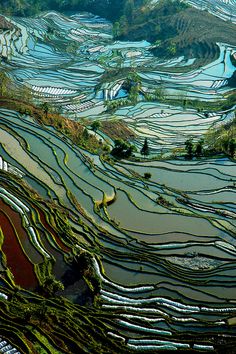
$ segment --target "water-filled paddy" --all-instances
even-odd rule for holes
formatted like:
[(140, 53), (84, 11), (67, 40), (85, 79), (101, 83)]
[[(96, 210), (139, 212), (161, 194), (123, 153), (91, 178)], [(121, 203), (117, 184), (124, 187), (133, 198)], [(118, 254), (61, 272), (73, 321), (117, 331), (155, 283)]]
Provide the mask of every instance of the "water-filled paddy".
[[(170, 260), (163, 268), (158, 270), (155, 265), (155, 258), (158, 254), (164, 260), (171, 256), (180, 257), (193, 257), (200, 255), (210, 258), (213, 262), (221, 259), (227, 261), (234, 259), (233, 249), (229, 248), (233, 238), (227, 234), (227, 223), (221, 225), (216, 217), (207, 214), (209, 219), (191, 206), (181, 206), (190, 214), (182, 216), (180, 210), (176, 212), (172, 208), (176, 205), (158, 205), (155, 200), (160, 194), (172, 203), (177, 203), (176, 197), (189, 191), (189, 197), (199, 197), (226, 187), (231, 181), (234, 171), (234, 166), (224, 160), (201, 162), (172, 161), (168, 162), (152, 162), (143, 164), (123, 163), (112, 167), (102, 163), (97, 157), (93, 158), (93, 174), (91, 174), (89, 165), (84, 163), (82, 151), (73, 151), (69, 145), (51, 132), (45, 133), (35, 125), (31, 125), (32, 133), (25, 131), (26, 123), (19, 120), (16, 116), (9, 126), (11, 130), (3, 134), (6, 151), (11, 151), (13, 141), (18, 147), (17, 161), (34, 174), (36, 170), (25, 163), (31, 154), (29, 162), (35, 164), (37, 159), (43, 173), (49, 177), (46, 167), (48, 163), (57, 173), (63, 183), (60, 187), (66, 193), (65, 187), (69, 188), (76, 196), (81, 187), (78, 177), (92, 185), (86, 192), (92, 195), (95, 184), (102, 191), (115, 190), (116, 196), (115, 202), (107, 207), (107, 214), (111, 219), (112, 225), (107, 224), (108, 220), (103, 214), (103, 220), (99, 220), (99, 216), (94, 214), (94, 219), (100, 225), (112, 233), (116, 234), (114, 227), (118, 229), (123, 229), (124, 237), (127, 241), (127, 245), (137, 259), (127, 263), (122, 257), (122, 248), (116, 247), (108, 235), (109, 242), (105, 241), (107, 237), (100, 238), (100, 243), (105, 245), (108, 252), (115, 250), (120, 254), (118, 258), (114, 257), (112, 262), (104, 260), (104, 267), (105, 275), (113, 282), (126, 286), (170, 282), (174, 274), (172, 269), (179, 269), (181, 277), (188, 283), (188, 277), (181, 275), (181, 266)], [(220, 299), (221, 283), (227, 285), (228, 281), (232, 284), (231, 278), (234, 272), (230, 265), (223, 270), (219, 266), (204, 270), (208, 286), (202, 287), (200, 277), (204, 263), (200, 258), (195, 270), (198, 274), (196, 282), (190, 286), (186, 285), (182, 288), (182, 296), (200, 301), (213, 299)], [(152, 176), (151, 180), (144, 183), (148, 188), (144, 189), (144, 184), (137, 177), (130, 179), (128, 171), (131, 170), (143, 175), (147, 170), (151, 170)], [(93, 208), (92, 199), (77, 198), (88, 215)], [(28, 150), (23, 148), (12, 134), (13, 131), (28, 142)], [(152, 264), (145, 264), (148, 259), (148, 249), (141, 248), (145, 245), (152, 247), (153, 257)], [(60, 259), (59, 255), (48, 246), (45, 242), (43, 246)], [(58, 194), (58, 185), (50, 183), (50, 187)], [(222, 240), (227, 241), (226, 248), (215, 243)], [(180, 288), (178, 276), (174, 282), (176, 289)], [(212, 179), (209, 191), (204, 187)], [(230, 288), (224, 293), (230, 298)], [(64, 158), (67, 153), (68, 161), (64, 164)], [(42, 143), (42, 154), (36, 154), (40, 149)], [(52, 151), (56, 148), (57, 159)], [(26, 158), (20, 158), (20, 151)], [(118, 234), (122, 234), (122, 230), (117, 230)], [(63, 270), (58, 269), (58, 274)], [(187, 182), (191, 176), (191, 181)], [(212, 288), (210, 284), (215, 284)]]
[[(61, 137), (51, 128), (46, 129), (13, 111), (1, 109), (0, 113), (2, 156), (25, 173), (24, 179), (52, 204), (43, 211), (37, 208), (31, 213), (39, 227), (36, 235), (22, 231), (21, 218), (17, 211), (1, 204), (1, 219), (5, 223), (4, 236), (8, 227), (12, 244), (17, 251), (17, 257), (13, 257), (12, 250), (6, 237), (2, 248), (8, 259), (8, 267), (15, 268), (21, 262), (29, 273), (29, 277), (23, 279), (18, 267), (15, 277), (17, 283), (32, 289), (37, 283), (31, 263), (39, 263), (47, 254), (55, 260), (53, 267), (54, 273), (61, 279), (67, 268), (64, 255), (72, 251), (60, 234), (55, 232), (46, 216), (54, 213), (57, 207), (65, 207), (73, 231), (79, 244), (95, 252), (101, 263), (101, 267), (96, 263), (96, 270), (102, 281), (101, 303), (104, 309), (117, 311), (116, 321), (109, 323), (117, 333), (124, 335), (130, 345), (143, 344), (134, 340), (152, 341), (167, 336), (173, 336), (180, 346), (185, 345), (177, 335), (190, 329), (199, 336), (222, 333), (231, 334), (231, 328), (226, 326), (226, 319), (234, 313), (235, 291), (235, 182), (236, 168), (234, 162), (226, 159), (153, 161), (138, 162), (122, 161), (112, 166)], [(182, 57), (171, 60), (156, 59), (149, 50), (150, 44), (144, 41), (136, 42), (113, 42), (111, 24), (105, 20), (90, 14), (81, 14), (69, 16), (48, 12), (35, 19), (13, 19), (22, 32), (22, 38), (17, 38), (10, 46), (10, 38), (1, 33), (2, 54), (8, 55), (13, 65), (9, 68), (9, 75), (20, 85), (27, 85), (32, 89), (34, 97), (43, 98), (73, 119), (84, 117), (105, 120), (114, 117), (106, 111), (104, 99), (114, 100), (128, 96), (119, 81), (113, 77), (104, 83), (103, 78), (108, 69), (133, 65), (137, 67), (137, 74), (143, 91), (152, 92), (161, 83), (172, 97), (179, 95), (212, 101), (223, 98), (223, 93), (228, 93), (227, 82), (235, 69), (230, 61), (230, 55), (236, 49), (220, 43), (220, 55), (217, 60), (201, 68), (177, 73), (173, 68), (194, 64), (194, 60), (188, 62)], [(232, 116), (231, 112), (209, 112), (208, 116), (196, 109), (186, 109), (156, 100), (147, 103), (140, 94), (137, 104), (128, 104), (115, 110), (114, 115), (126, 122), (130, 129), (136, 133), (134, 144), (140, 149), (146, 136), (153, 153), (184, 146), (184, 142), (188, 137), (200, 138), (213, 123), (222, 123)], [(54, 28), (54, 38), (46, 32), (49, 24)], [(145, 172), (151, 172), (150, 181), (143, 178)], [(162, 315), (161, 320), (153, 323), (153, 316)], [(119, 90), (115, 91), (113, 79)]]
[[(10, 211), (3, 204), (0, 211), (1, 221), (1, 226), (4, 237), (4, 241), (2, 246), (2, 250), (7, 258), (7, 266), (12, 269), (13, 275), (17, 284), (21, 286), (26, 288), (35, 289), (37, 285), (37, 279), (34, 273), (33, 264), (32, 265), (27, 257), (27, 253), (31, 251), (31, 248), (28, 241), (28, 246), (23, 250), (20, 245), (20, 241), (17, 237), (17, 233), (18, 231), (20, 236), (21, 232), (22, 234), (21, 229), (14, 227), (14, 219), (12, 220), (13, 215), (6, 213)], [(39, 254), (37, 254), (33, 250), (31, 256), (32, 258), (35, 254), (34, 261), (36, 262), (41, 260)], [(25, 234), (23, 237), (27, 237)], [(27, 274), (27, 277), (24, 275)], [(25, 244), (25, 242), (22, 243)]]

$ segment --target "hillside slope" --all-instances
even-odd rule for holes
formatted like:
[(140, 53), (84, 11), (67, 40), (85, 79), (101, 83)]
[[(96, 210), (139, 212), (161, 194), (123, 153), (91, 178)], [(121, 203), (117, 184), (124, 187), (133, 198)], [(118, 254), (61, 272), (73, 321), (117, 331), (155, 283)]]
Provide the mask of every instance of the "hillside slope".
[(184, 55), (190, 58), (203, 58), (211, 60), (215, 59), (219, 54), (219, 49), (216, 43), (219, 42), (227, 43), (232, 45), (236, 45), (235, 25), (215, 17), (207, 12), (186, 6), (177, 2), (168, 1), (162, 1), (153, 9), (143, 8), (141, 15), (137, 9), (130, 24), (125, 21), (125, 27), (122, 23), (125, 18), (120, 18), (119, 25), (120, 30), (117, 34), (117, 38), (129, 40), (141, 40), (145, 39), (155, 44), (153, 51), (156, 56), (165, 56), (170, 57), (180, 55)]

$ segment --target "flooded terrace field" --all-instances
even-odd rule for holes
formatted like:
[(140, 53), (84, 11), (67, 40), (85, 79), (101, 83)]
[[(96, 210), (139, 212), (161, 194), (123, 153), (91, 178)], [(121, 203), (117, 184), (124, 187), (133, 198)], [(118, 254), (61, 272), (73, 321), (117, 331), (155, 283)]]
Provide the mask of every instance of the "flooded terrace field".
[[(42, 264), (49, 263), (56, 278), (65, 281), (65, 273), (71, 270), (70, 259), (77, 250), (87, 250), (93, 254), (93, 266), (101, 282), (99, 301), (105, 319), (107, 335), (125, 342), (129, 348), (139, 351), (174, 350), (214, 351), (216, 339), (225, 336), (235, 339), (234, 327), (229, 325), (229, 319), (234, 318), (236, 311), (236, 298), (235, 265), (236, 259), (235, 226), (236, 166), (234, 161), (224, 157), (219, 158), (187, 160), (181, 159), (163, 160), (147, 159), (143, 161), (123, 160), (109, 163), (100, 155), (93, 154), (78, 146), (52, 128), (39, 124), (28, 116), (9, 109), (0, 108), (1, 157), (23, 172), (18, 179), (5, 168), (0, 171), (1, 183), (0, 213), (2, 228), (0, 235), (2, 269), (9, 268), (17, 284), (27, 289), (34, 289), (45, 274)], [(182, 57), (171, 60), (155, 58), (150, 50), (151, 44), (145, 41), (135, 42), (113, 42), (111, 23), (99, 17), (85, 13), (68, 16), (50, 11), (35, 18), (13, 18), (14, 29), (0, 34), (2, 65), (19, 87), (28, 86), (37, 102), (45, 101), (71, 119), (79, 121), (83, 118), (104, 121), (121, 118), (134, 133), (134, 143), (139, 150), (145, 138), (148, 138), (152, 155), (178, 147), (183, 147), (187, 138), (200, 139), (212, 125), (229, 121), (233, 116), (233, 110), (211, 110), (207, 112), (156, 99), (149, 101), (145, 99), (145, 93), (152, 94), (157, 87), (164, 86), (165, 95), (173, 99), (181, 95), (185, 99), (202, 100), (207, 102), (224, 101), (231, 91), (228, 82), (235, 69), (230, 58), (236, 49), (226, 43), (218, 43), (220, 54), (218, 59), (199, 68), (193, 67), (194, 61)], [(126, 99), (128, 94), (123, 85), (126, 69), (136, 72), (141, 88), (135, 105), (128, 102), (108, 112), (107, 103)], [(63, 293), (76, 304), (80, 303), (82, 290), (86, 288), (86, 283), (77, 281)], [(114, 79), (105, 74), (115, 68), (122, 74)], [(113, 142), (99, 130), (96, 134), (112, 146)], [(17, 266), (19, 262), (29, 276), (25, 279)], [(69, 229), (71, 233), (69, 242), (65, 235)], [(146, 171), (151, 174), (149, 179), (144, 178)]]
[[(106, 20), (87, 13), (68, 16), (54, 12), (49, 12), (34, 18), (25, 18), (7, 19), (13, 24), (14, 29), (1, 33), (0, 37), (1, 49), (1, 56), (6, 59), (1, 63), (8, 73), (20, 87), (25, 86), (31, 89), (35, 99), (46, 101), (58, 110), (75, 120), (86, 117), (93, 119), (108, 120), (115, 117), (124, 120), (136, 136), (135, 143), (139, 149), (145, 137), (149, 138), (153, 153), (183, 145), (184, 141), (190, 137), (197, 139), (202, 136), (212, 124), (219, 124), (226, 121), (232, 117), (232, 112), (222, 110), (218, 111), (214, 109), (215, 102), (225, 101), (227, 94), (233, 90), (228, 85), (228, 81), (232, 76), (235, 69), (231, 61), (231, 57), (236, 49), (226, 43), (217, 43), (219, 50), (219, 57), (214, 61), (200, 67), (194, 67), (195, 58), (190, 60), (183, 56), (171, 59), (162, 59), (154, 56), (151, 51), (152, 45), (146, 41), (132, 42), (114, 41), (112, 37), (112, 25)], [(136, 104), (129, 101), (124, 103), (128, 96), (124, 83), (127, 79), (127, 70), (135, 71), (140, 84), (140, 89)], [(181, 107), (184, 101), (198, 101), (193, 109)], [(206, 114), (205, 110), (198, 109), (201, 105), (200, 101), (209, 102), (212, 106)], [(155, 95), (156, 88), (160, 91), (158, 96), (150, 102), (144, 97)], [(111, 114), (109, 113), (107, 102), (116, 105)], [(170, 104), (174, 100), (180, 102), (175, 107)], [(163, 96), (169, 99), (163, 101)]]
[[(191, 324), (192, 331), (200, 336), (207, 333), (231, 333), (231, 328), (226, 325), (226, 321), (236, 310), (234, 306), (235, 299), (233, 290), (236, 285), (234, 281), (235, 253), (235, 210), (234, 206), (235, 190), (233, 183), (235, 178), (235, 167), (233, 163), (225, 159), (190, 161), (152, 161), (143, 163), (124, 161), (111, 166), (94, 155), (93, 164), (89, 163), (92, 156), (81, 149), (70, 146), (69, 141), (63, 140), (51, 130), (44, 129), (36, 123), (30, 123), (14, 111), (1, 110), (1, 126), (5, 157), (13, 153), (19, 166), (28, 172), (40, 192), (40, 180), (47, 181), (48, 195), (55, 195), (59, 203), (65, 206), (71, 214), (71, 226), (75, 219), (94, 224), (94, 235), (87, 232), (86, 238), (91, 246), (102, 251), (102, 263), (94, 260), (96, 268), (102, 279), (102, 289), (101, 296), (103, 309), (108, 312), (116, 309), (117, 319), (113, 325), (114, 331), (127, 338), (129, 344), (144, 340), (147, 331), (151, 341), (167, 336), (173, 336), (172, 344), (189, 345), (185, 340), (176, 341), (175, 334), (183, 332), (187, 322)], [(61, 252), (67, 252), (66, 245), (61, 244), (52, 230), (48, 226), (50, 245), (42, 239), (43, 252), (57, 258), (55, 270), (59, 277), (66, 269), (66, 265), (62, 266)], [(104, 194), (114, 199), (111, 205), (103, 204), (98, 210), (96, 203), (102, 200)], [(151, 171), (152, 177), (148, 181), (142, 178), (147, 170)], [(32, 258), (35, 251), (31, 252), (29, 246), (25, 246), (26, 255)], [(40, 219), (45, 228), (45, 218), (40, 211)], [(153, 328), (155, 315), (158, 319)], [(222, 284), (224, 288), (224, 295), (222, 298)], [(202, 345), (204, 341), (195, 344)]]

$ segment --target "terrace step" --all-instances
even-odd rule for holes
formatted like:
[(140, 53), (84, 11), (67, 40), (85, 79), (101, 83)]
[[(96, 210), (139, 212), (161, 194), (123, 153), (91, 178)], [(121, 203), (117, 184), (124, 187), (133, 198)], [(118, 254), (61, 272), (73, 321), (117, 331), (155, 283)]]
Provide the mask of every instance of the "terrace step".
[(0, 337), (0, 351), (1, 353), (12, 354), (22, 354), (15, 348), (11, 346), (13, 345), (6, 343), (8, 342)]

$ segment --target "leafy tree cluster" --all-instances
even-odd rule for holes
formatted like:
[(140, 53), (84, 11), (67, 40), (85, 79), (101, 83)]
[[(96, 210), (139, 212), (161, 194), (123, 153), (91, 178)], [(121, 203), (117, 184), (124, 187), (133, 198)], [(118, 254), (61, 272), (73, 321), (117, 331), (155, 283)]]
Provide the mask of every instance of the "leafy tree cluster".
[(40, 291), (47, 297), (51, 297), (55, 296), (58, 291), (63, 291), (64, 289), (64, 287), (62, 283), (56, 279), (54, 275), (46, 276), (42, 283)]
[(234, 123), (230, 123), (227, 130), (224, 126), (219, 129), (212, 129), (206, 134), (205, 141), (201, 139), (194, 144), (192, 138), (185, 141), (186, 158), (191, 159), (194, 157), (199, 157), (205, 155), (204, 147), (204, 143), (207, 148), (207, 153), (210, 154), (222, 153), (222, 152), (231, 157), (234, 158), (236, 153), (236, 128)]
[(209, 151), (213, 153), (226, 153), (224, 154), (231, 156), (229, 157), (235, 158), (236, 152), (236, 116), (233, 120), (225, 124), (224, 124), (217, 128), (213, 128), (208, 131), (205, 137), (205, 140)]
[(91, 127), (94, 132), (95, 132), (100, 128), (101, 124), (99, 121), (94, 121), (93, 123), (92, 121)]
[(121, 139), (116, 139), (114, 142), (114, 146), (111, 152), (111, 155), (119, 159), (131, 157), (133, 153), (136, 149), (135, 146), (128, 143)]
[(186, 154), (186, 158), (191, 159), (195, 156), (195, 157), (199, 157), (203, 155), (204, 152), (203, 149), (204, 140), (202, 139), (198, 141), (198, 142), (194, 144), (192, 139), (188, 139), (187, 141), (186, 139), (185, 146)]
[(145, 172), (144, 174), (144, 178), (148, 180), (152, 177), (152, 174), (148, 172)]
[(123, 99), (119, 99), (108, 101), (110, 100), (105, 101), (104, 104), (106, 108), (107, 112), (111, 113), (112, 112), (116, 111), (119, 108), (123, 106), (129, 105), (130, 103), (129, 99), (125, 99), (121, 98)]
[(128, 92), (128, 100), (133, 104), (137, 103), (138, 99), (138, 97), (141, 87), (141, 81), (136, 71), (131, 71), (123, 84), (123, 88)]

